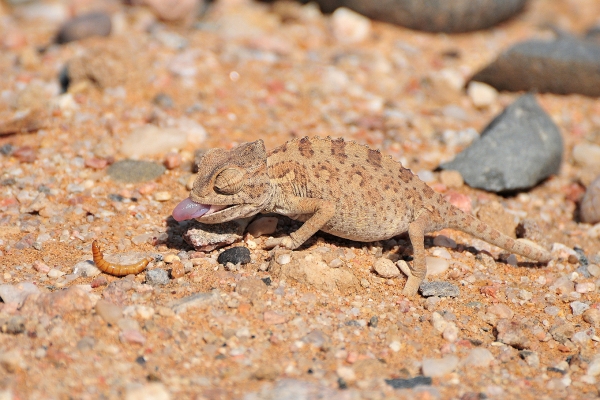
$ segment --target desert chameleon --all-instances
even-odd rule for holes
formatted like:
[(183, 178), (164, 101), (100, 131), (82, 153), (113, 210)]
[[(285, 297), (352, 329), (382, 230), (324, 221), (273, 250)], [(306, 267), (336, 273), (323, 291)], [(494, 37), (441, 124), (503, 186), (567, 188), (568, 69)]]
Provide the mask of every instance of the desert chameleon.
[(426, 274), (424, 234), (446, 228), (455, 228), (509, 251), (543, 263), (552, 259), (547, 251), (531, 242), (512, 239), (452, 205), (410, 171), (391, 158), (365, 146), (341, 139), (305, 138), (291, 140), (267, 153), (263, 140), (242, 144), (230, 150), (212, 149), (204, 154), (198, 166), (198, 173), (189, 197), (177, 205), (172, 216), (177, 220), (195, 219), (208, 224), (220, 223), (261, 213), (277, 213), (305, 223), (289, 236), (278, 238), (275, 244), (288, 249), (296, 249), (319, 230), (347, 239), (364, 242), (384, 240), (408, 232), (413, 249), (413, 263), (405, 272), (409, 276), (402, 293), (407, 296), (415, 295)]

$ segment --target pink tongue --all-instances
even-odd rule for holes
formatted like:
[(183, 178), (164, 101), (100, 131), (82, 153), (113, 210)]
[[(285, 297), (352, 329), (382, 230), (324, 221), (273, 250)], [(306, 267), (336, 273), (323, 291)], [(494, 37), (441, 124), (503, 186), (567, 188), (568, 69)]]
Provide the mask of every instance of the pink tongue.
[(187, 198), (178, 204), (175, 208), (172, 213), (173, 218), (177, 221), (181, 221), (200, 217), (210, 210), (211, 206), (197, 203), (193, 202), (191, 199)]

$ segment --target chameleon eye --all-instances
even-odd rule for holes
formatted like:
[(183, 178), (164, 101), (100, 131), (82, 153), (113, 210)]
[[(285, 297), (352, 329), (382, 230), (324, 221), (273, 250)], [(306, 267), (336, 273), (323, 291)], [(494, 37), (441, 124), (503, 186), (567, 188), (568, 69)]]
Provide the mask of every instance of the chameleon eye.
[(235, 168), (227, 168), (220, 172), (216, 177), (214, 185), (214, 188), (218, 193), (230, 195), (234, 194), (238, 192), (243, 188), (244, 184), (243, 178), (244, 174), (242, 170)]

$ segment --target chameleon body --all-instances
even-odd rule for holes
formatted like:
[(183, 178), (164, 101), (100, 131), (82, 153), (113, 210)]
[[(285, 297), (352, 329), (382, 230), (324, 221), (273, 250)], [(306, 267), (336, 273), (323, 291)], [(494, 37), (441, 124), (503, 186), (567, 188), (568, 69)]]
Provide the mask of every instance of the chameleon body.
[(243, 144), (231, 150), (213, 149), (206, 152), (199, 164), (199, 171), (189, 197), (175, 208), (173, 215), (176, 220), (195, 219), (204, 223), (219, 223), (256, 214), (274, 212), (305, 223), (296, 231), (277, 240), (277, 245), (294, 250), (319, 230), (347, 239), (364, 242), (383, 240), (408, 232), (413, 249), (413, 260), (403, 292), (407, 296), (415, 295), (426, 274), (424, 234), (446, 228), (454, 228), (514, 253), (545, 263), (552, 258), (547, 251), (535, 245), (510, 238), (452, 205), (397, 161), (363, 145), (338, 139), (313, 137), (292, 140), (267, 153), (262, 140)]

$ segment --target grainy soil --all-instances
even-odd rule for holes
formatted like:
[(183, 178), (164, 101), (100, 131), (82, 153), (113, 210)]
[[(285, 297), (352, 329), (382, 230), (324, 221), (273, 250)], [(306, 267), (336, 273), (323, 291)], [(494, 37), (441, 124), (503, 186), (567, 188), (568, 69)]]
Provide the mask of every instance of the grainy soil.
[[(600, 229), (577, 221), (577, 203), (599, 170), (598, 163), (578, 164), (571, 155), (574, 145), (600, 142), (600, 102), (592, 97), (540, 94), (535, 97), (561, 130), (565, 145), (562, 171), (529, 191), (505, 197), (460, 185), (449, 187), (434, 169), (463, 149), (488, 122), (521, 94), (502, 92), (487, 106), (477, 108), (463, 87), (468, 78), (513, 43), (532, 37), (552, 37), (551, 27), (581, 35), (600, 18), (600, 3), (593, 0), (532, 0), (524, 13), (490, 30), (457, 35), (423, 33), (372, 21), (367, 37), (351, 44), (332, 33), (331, 18), (311, 5), (217, 0), (193, 26), (162, 23), (146, 8), (92, 1), (40, 2), (14, 8), (0, 2), (0, 119), (5, 125), (24, 115), (26, 131), (0, 135), (0, 286), (17, 294), (12, 301), (0, 302), (0, 399), (108, 398), (285, 399), (483, 398), (566, 399), (598, 398), (600, 386), (599, 328), (600, 324)], [(196, 252), (182, 238), (187, 223), (176, 223), (170, 215), (177, 203), (187, 197), (195, 150), (232, 146), (261, 138), (269, 148), (303, 135), (342, 137), (380, 149), (426, 179), (435, 190), (465, 200), (489, 222), (515, 230), (509, 221), (535, 220), (540, 244), (552, 249), (555, 259), (546, 266), (520, 260), (515, 266), (500, 249), (462, 233), (446, 229), (426, 238), (427, 252), (444, 272), (429, 279), (453, 283), (461, 290), (458, 298), (405, 298), (400, 294), (406, 277), (382, 278), (372, 270), (376, 260), (410, 255), (410, 243), (406, 237), (370, 244), (351, 242), (320, 233), (289, 257), (263, 248), (267, 237), (245, 234), (237, 244), (249, 247), (252, 262), (236, 267), (219, 265), (216, 258), (224, 249)], [(148, 125), (197, 133), (182, 144), (137, 157), (169, 166), (163, 175), (147, 183), (121, 183), (108, 177), (107, 166), (136, 152), (123, 145), (133, 132)], [(94, 37), (59, 45), (51, 43), (65, 17), (97, 8), (111, 15), (114, 30), (109, 37)], [(102, 274), (83, 261), (92, 259), (91, 242), (100, 240), (108, 260), (132, 263), (151, 254), (150, 270), (163, 269), (171, 274), (164, 285), (143, 274), (119, 278)], [(299, 224), (280, 216), (274, 237), (294, 231)], [(393, 389), (392, 382), (427, 375), (415, 388)], [(60, 78), (66, 65), (71, 65), (68, 92), (61, 91)], [(26, 281), (36, 286), (23, 302)], [(310, 272), (294, 273), (310, 264)]]

